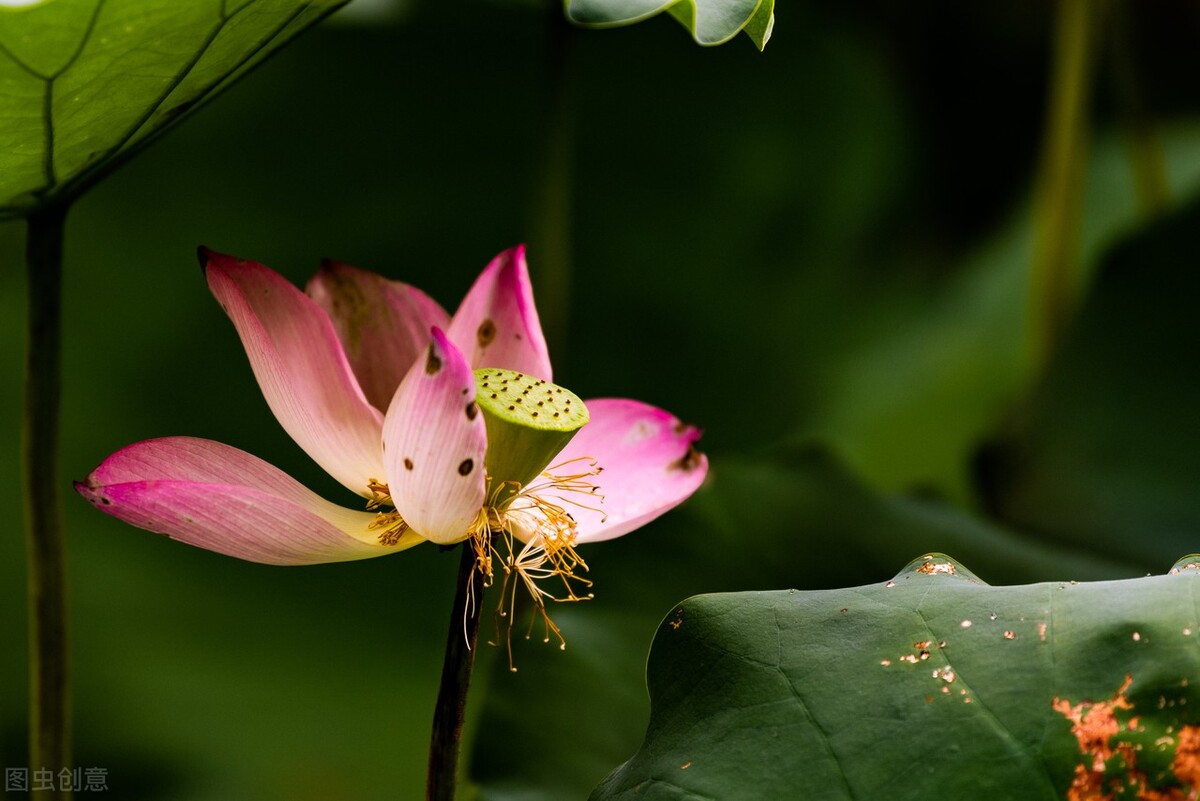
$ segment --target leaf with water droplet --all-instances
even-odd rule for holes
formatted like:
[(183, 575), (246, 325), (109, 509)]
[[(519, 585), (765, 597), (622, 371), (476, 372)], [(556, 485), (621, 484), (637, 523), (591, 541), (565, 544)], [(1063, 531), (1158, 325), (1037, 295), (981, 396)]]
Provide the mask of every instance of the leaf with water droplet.
[(893, 578), (893, 582), (903, 581), (918, 576), (935, 576), (967, 581), (979, 584), (984, 583), (973, 573), (954, 559), (941, 553), (928, 553), (913, 560)]
[[(644, 798), (648, 789), (666, 781), (679, 796), (714, 798), (863, 798), (1016, 801), (1063, 799), (1074, 782), (1087, 780), (1099, 756), (1131, 786), (1186, 793), (1199, 788), (1190, 749), (1200, 746), (1200, 699), (1187, 680), (1200, 673), (1200, 650), (1197, 646), (1199, 570), (1120, 581), (990, 586), (964, 576), (949, 557), (930, 555), (914, 561), (890, 589), (881, 582), (854, 588), (793, 593), (763, 592), (695, 596), (680, 605), (689, 625), (655, 640), (647, 667), (651, 717), (642, 747), (595, 790), (592, 801)], [(1115, 734), (1100, 748), (1082, 723), (1093, 706)], [(684, 755), (704, 770), (677, 771)], [(920, 569), (952, 563), (956, 572)]]
[(295, 36), (343, 4), (345, 0), (58, 0), (25, 7), (0, 7), (0, 183), (0, 219), (25, 216), (50, 203), (69, 201), (158, 135), (234, 81)]
[(1169, 572), (1175, 574), (1187, 570), (1200, 570), (1200, 554), (1193, 553), (1187, 555), (1176, 561)]

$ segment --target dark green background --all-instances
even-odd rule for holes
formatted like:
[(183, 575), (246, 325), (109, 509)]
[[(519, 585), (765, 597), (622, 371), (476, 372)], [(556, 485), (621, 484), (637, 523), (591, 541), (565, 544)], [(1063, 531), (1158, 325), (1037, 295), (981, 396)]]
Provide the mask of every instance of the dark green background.
[[(923, 550), (950, 551), (991, 584), (1160, 573), (1186, 551), (1200, 550), (1194, 329), (1196, 212), (1185, 203), (1200, 176), (1199, 97), (1181, 61), (1196, 14), (1168, 4), (1128, 21), (1147, 100), (1159, 119), (1178, 213), (1103, 261), (1101, 255), (1140, 227), (1107, 43), (1097, 73), (1083, 243), (1085, 264), (1103, 264), (1097, 297), (1048, 382), (1035, 385), (1020, 357), (1031, 241), (1030, 196), (1043, 110), (1050, 20), (1038, 3), (978, 10), (953, 4), (783, 4), (773, 40), (761, 55), (744, 39), (704, 51), (666, 17), (616, 31), (567, 31), (556, 9), (533, 4), (416, 2), (382, 18), (336, 14), (87, 195), (68, 216), (63, 481), (82, 477), (111, 451), (139, 439), (176, 434), (212, 437), (265, 457), (332, 498), (353, 502), (279, 430), (258, 391), (232, 328), (206, 290), (193, 253), (198, 244), (262, 261), (302, 284), (325, 255), (419, 285), (452, 310), (479, 270), (500, 250), (525, 240), (558, 380), (583, 396), (637, 396), (704, 427), (712, 480), (688, 506), (642, 532), (584, 551), (597, 581), (595, 602), (560, 611), (568, 652), (519, 641), (515, 676), (486, 648), (471, 705), (477, 728), (472, 771), (497, 798), (580, 797), (637, 747), (646, 721), (643, 661), (658, 620), (694, 592), (847, 586), (885, 579)], [(284, 569), (247, 564), (169, 542), (106, 518), (68, 497), (78, 764), (107, 767), (114, 798), (187, 801), (418, 798), (457, 559), (427, 547), (367, 563)], [(0, 224), (0, 414), (7, 423), (0, 486), (11, 523), (0, 547), (0, 763), (24, 765), (26, 627), (17, 459), (24, 313), (21, 223)]]

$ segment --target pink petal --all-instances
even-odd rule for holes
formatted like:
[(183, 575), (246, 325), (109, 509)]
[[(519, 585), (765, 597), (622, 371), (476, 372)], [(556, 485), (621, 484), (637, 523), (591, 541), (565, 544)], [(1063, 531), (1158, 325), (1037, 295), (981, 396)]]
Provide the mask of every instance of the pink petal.
[(441, 330), (435, 328), (424, 357), (413, 365), (399, 387), (386, 415), (384, 426), (385, 460), (391, 495), (396, 508), (413, 529), (428, 539), (443, 545), (462, 541), (482, 508), (486, 489), (484, 459), (487, 443), (484, 419), (475, 403), (475, 377), (468, 362)]
[(318, 304), (269, 268), (256, 263), (200, 249), (200, 257), (212, 291), (236, 327), (268, 405), (290, 436), (319, 464), (337, 480), (356, 493), (365, 494), (368, 481), (381, 479), (384, 474), (380, 447), (382, 414), (370, 405), (356, 381), (331, 321)]
[[(564, 464), (576, 459), (594, 459), (603, 470), (594, 480), (604, 501), (597, 506), (607, 517), (587, 509), (568, 507), (578, 523), (578, 542), (596, 542), (620, 536), (645, 524), (687, 499), (701, 484), (707, 472), (707, 458), (692, 447), (702, 434), (697, 428), (685, 425), (669, 413), (638, 401), (619, 399), (586, 400), (591, 419), (552, 463), (549, 472), (563, 474), (583, 471), (589, 463), (585, 461)], [(580, 501), (591, 506), (591, 498)]]
[(404, 534), (395, 545), (383, 546), (378, 540), (379, 531), (368, 528), (377, 519), (374, 513), (350, 510), (327, 502), (278, 469), (243, 451), (215, 441), (184, 437), (149, 440), (121, 449), (104, 462), (75, 488), (101, 511), (124, 521), (186, 543), (242, 559), (269, 564), (296, 565), (363, 559), (402, 550), (423, 541), (411, 531)]
[(489, 264), (473, 285), (452, 319), (447, 334), (474, 368), (491, 367), (509, 369), (538, 377), (548, 381), (552, 380), (552, 369), (534, 300), (525, 257), (524, 245), (502, 252)]
[(332, 261), (325, 261), (320, 272), (308, 283), (307, 292), (330, 316), (355, 375), (367, 398), (376, 409), (386, 410), (401, 380), (428, 343), (432, 327), (447, 328), (450, 316), (434, 301), (418, 289), (403, 283), (388, 280), (379, 275)]

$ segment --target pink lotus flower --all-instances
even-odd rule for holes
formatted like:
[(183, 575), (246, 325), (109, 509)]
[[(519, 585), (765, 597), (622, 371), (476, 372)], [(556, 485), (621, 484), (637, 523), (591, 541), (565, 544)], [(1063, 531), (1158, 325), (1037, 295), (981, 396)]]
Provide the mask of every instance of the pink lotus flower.
[[(100, 510), (129, 523), (199, 547), (255, 562), (296, 566), (388, 555), (428, 540), (445, 546), (470, 539), (489, 578), (494, 535), (509, 538), (504, 571), (520, 573), (539, 604), (548, 593), (531, 584), (537, 578), (562, 577), (572, 600), (576, 566), (586, 568), (573, 546), (618, 537), (648, 522), (689, 497), (706, 475), (707, 460), (692, 447), (700, 433), (666, 412), (633, 400), (601, 399), (570, 407), (572, 394), (551, 384), (552, 371), (533, 298), (522, 246), (502, 253), (483, 271), (452, 318), (419, 289), (344, 265), (328, 262), (310, 282), (306, 294), (263, 265), (200, 249), (200, 256), (212, 292), (234, 323), (266, 400), (284, 429), (329, 474), (364, 500), (364, 509), (347, 509), (323, 499), (280, 470), (242, 450), (214, 441), (181, 436), (132, 444), (109, 457), (75, 488)], [(525, 399), (525, 422), (553, 430), (555, 446), (522, 475), (488, 475), (519, 449), (508, 438), (489, 452), (489, 426), (495, 425), (493, 439), (526, 429), (501, 420), (510, 388), (513, 410)], [(577, 422), (591, 418), (575, 435), (554, 433), (554, 425), (571, 415)], [(491, 381), (503, 393), (476, 394)], [(524, 547), (514, 555), (513, 537)]]

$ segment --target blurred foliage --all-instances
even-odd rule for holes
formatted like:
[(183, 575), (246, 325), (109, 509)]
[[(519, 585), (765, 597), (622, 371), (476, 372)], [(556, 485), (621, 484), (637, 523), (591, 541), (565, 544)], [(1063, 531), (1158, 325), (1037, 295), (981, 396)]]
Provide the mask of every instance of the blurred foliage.
[[(87, 195), (67, 220), (64, 480), (81, 477), (120, 445), (169, 433), (213, 437), (267, 458), (333, 499), (350, 501), (277, 427), (257, 389), (235, 336), (194, 266), (196, 244), (259, 259), (301, 284), (325, 255), (412, 282), (450, 304), (498, 251), (525, 239), (559, 380), (582, 396), (641, 397), (705, 427), (713, 478), (691, 503), (640, 533), (584, 551), (597, 586), (594, 602), (554, 611), (569, 641), (566, 652), (516, 637), (516, 675), (494, 649), (483, 649), (471, 703), (472, 773), (492, 798), (580, 798), (638, 748), (648, 717), (642, 668), (659, 620), (692, 593), (846, 587), (884, 580), (921, 551), (950, 551), (992, 583), (1115, 578), (1160, 570), (1189, 548), (1187, 527), (1140, 526), (1142, 510), (1190, 522), (1183, 409), (1198, 387), (1185, 336), (1162, 321), (1161, 353), (1126, 350), (1105, 377), (1102, 350), (1138, 340), (1147, 305), (1188, 301), (1169, 264), (1182, 245), (1127, 245), (1160, 253), (1130, 302), (1102, 279), (1062, 360), (1080, 380), (1032, 377), (1019, 351), (1030, 249), (1029, 198), (1045, 76), (1048, 15), (1042, 7), (796, 3), (768, 50), (695, 48), (665, 17), (615, 31), (567, 30), (560, 5), (413, 2), (376, 23), (338, 13)], [(119, 798), (182, 801), (418, 797), (456, 560), (430, 547), (360, 564), (284, 569), (238, 563), (122, 526), (79, 503), (68, 503), (79, 764), (106, 766)], [(1171, 194), (1187, 197), (1200, 173), (1197, 87), (1171, 55), (1195, 28), (1189, 6), (1133, 8), (1134, 51), (1162, 139)], [(1142, 224), (1111, 78), (1101, 69), (1083, 236), (1085, 267)], [(20, 537), (0, 539), (0, 687), (0, 760), (23, 765), (25, 624)], [(0, 273), (0, 410), (16, 453), (23, 314), (20, 270)], [(19, 264), (22, 228), (0, 224), (0, 255)], [(3, 502), (19, 509), (15, 458), (0, 463)], [(1187, 242), (1187, 213), (1146, 235)], [(1104, 521), (1072, 512), (1097, 497), (1107, 505)], [(1112, 443), (1112, 461), (1076, 443)]]
[(978, 473), (990, 508), (1000, 517), (1051, 539), (1081, 547), (1099, 548), (1132, 561), (1172, 559), (1196, 546), (1200, 517), (1195, 488), (1200, 487), (1200, 435), (1189, 375), (1200, 362), (1200, 333), (1191, 317), (1191, 303), (1200, 296), (1200, 278), (1193, 266), (1196, 230), (1200, 230), (1200, 204), (1196, 202), (1112, 251), (1103, 264), (1085, 308), (1052, 371), (998, 437), (980, 454)]
[(0, 128), (0, 217), (24, 215), (50, 203), (71, 199), (165, 129), (266, 58), (301, 31), (328, 15), (346, 0), (245, 0), (178, 3), (170, 0), (57, 0), (35, 5), (0, 8), (0, 106), (4, 123)]

